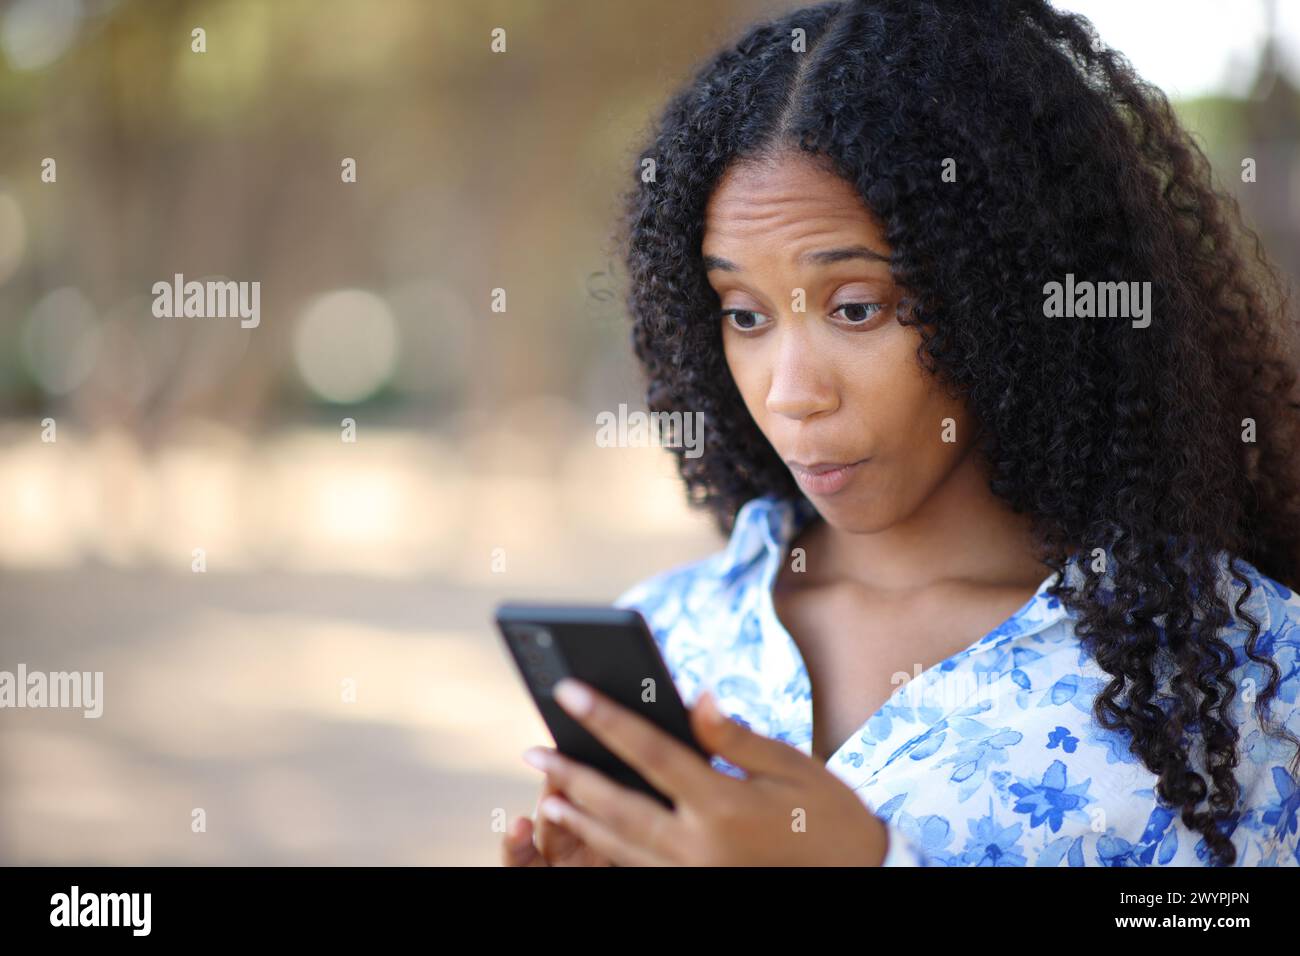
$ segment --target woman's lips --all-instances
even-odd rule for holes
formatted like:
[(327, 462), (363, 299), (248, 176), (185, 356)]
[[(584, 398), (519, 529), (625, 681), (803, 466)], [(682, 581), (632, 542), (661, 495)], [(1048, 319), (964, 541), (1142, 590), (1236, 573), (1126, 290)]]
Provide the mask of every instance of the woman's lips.
[(806, 465), (792, 461), (788, 463), (800, 486), (808, 493), (818, 495), (830, 495), (842, 489), (856, 473), (860, 467), (870, 459), (862, 459), (852, 463), (822, 463)]

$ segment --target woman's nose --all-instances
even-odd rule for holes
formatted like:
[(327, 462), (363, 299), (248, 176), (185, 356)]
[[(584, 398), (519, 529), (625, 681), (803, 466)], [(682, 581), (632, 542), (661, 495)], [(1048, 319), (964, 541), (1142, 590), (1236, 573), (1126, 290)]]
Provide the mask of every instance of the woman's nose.
[(783, 334), (777, 343), (766, 403), (769, 412), (797, 420), (835, 410), (838, 401), (830, 372), (819, 361), (806, 335), (793, 332)]

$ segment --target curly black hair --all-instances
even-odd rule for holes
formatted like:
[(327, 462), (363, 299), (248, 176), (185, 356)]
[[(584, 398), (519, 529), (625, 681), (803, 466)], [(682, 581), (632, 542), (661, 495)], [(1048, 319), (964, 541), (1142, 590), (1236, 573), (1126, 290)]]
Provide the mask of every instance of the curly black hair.
[[(895, 281), (905, 292), (899, 320), (919, 328), (921, 365), (965, 399), (983, 430), (978, 448), (990, 465), (992, 492), (1031, 520), (1041, 561), (1057, 573), (1050, 591), (1075, 613), (1082, 646), (1112, 678), (1092, 706), (1099, 725), (1131, 735), (1130, 749), (1158, 779), (1157, 792), (1205, 842), (1216, 863), (1233, 864), (1239, 734), (1228, 718), (1235, 655), (1215, 631), (1233, 623), (1220, 587), (1220, 552), (1243, 592), (1232, 608), (1251, 628), (1245, 653), (1272, 675), (1254, 705), (1262, 727), (1280, 681), (1278, 665), (1257, 647), (1261, 626), (1243, 607), (1252, 588), (1237, 559), (1294, 588), (1300, 581), (1300, 479), (1292, 455), (1300, 445), (1294, 335), (1285, 288), (1230, 196), (1214, 183), (1206, 156), (1177, 120), (1163, 92), (1140, 79), (1121, 55), (1100, 42), (1089, 21), (1035, 0), (838, 0), (805, 7), (757, 24), (705, 63), (655, 120), (639, 153), (615, 239), (626, 262), (633, 346), (647, 376), (650, 411), (702, 413), (710, 439), (699, 458), (673, 446), (690, 504), (707, 510), (727, 535), (742, 504), (759, 495), (801, 496), (797, 485), (746, 409), (724, 359), (717, 295), (707, 280), (701, 253), (707, 200), (730, 164), (802, 149), (851, 183), (885, 229)], [(1119, 317), (1068, 320), (1044, 317), (1044, 286), (1071, 273), (1096, 281), (1151, 282), (1151, 324), (1139, 330)], [(1064, 586), (1066, 563), (1098, 546), (1115, 556), (1111, 591), (1092, 575), (1078, 588)], [(1203, 744), (1211, 790), (1188, 756), (1195, 734)], [(959, 185), (940, 176), (948, 159), (955, 161)], [(1242, 440), (1248, 421), (1257, 427), (1257, 441)]]

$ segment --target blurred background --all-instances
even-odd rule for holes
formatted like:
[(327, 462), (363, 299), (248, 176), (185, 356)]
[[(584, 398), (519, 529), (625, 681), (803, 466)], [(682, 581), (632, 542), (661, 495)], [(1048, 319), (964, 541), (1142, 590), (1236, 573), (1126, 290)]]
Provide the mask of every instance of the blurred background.
[[(644, 408), (611, 234), (645, 128), (692, 66), (756, 17), (798, 5), (770, 0), (664, 0), (656, 5), (585, 0), (16, 0), (0, 3), (0, 670), (104, 672), (103, 717), (85, 720), (79, 710), (0, 709), (0, 863), (495, 864), (500, 836), (492, 822), (534, 810), (539, 778), (518, 756), (530, 744), (549, 741), (489, 622), (492, 606), (507, 597), (608, 602), (635, 581), (723, 546), (706, 517), (688, 509), (668, 451), (596, 447), (597, 412)], [(1213, 0), (1064, 0), (1171, 97), (1291, 282), (1300, 274), (1300, 0), (1224, 4)], [(154, 317), (152, 285), (180, 273), (190, 280), (260, 281), (260, 321)], [(1256, 182), (1241, 182), (1242, 158), (1256, 159)], [(506, 30), (506, 53), (491, 52), (493, 29)], [(343, 160), (355, 159), (356, 182), (342, 182)], [(493, 311), (493, 289), (506, 289), (506, 311)], [(206, 53), (193, 52), (193, 29), (203, 28)]]

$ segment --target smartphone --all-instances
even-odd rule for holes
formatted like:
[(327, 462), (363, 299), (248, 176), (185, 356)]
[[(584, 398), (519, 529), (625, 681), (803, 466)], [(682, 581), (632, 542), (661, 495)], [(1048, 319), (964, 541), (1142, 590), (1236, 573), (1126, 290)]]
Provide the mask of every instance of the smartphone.
[(617, 703), (643, 717), (708, 760), (708, 756), (691, 733), (688, 714), (646, 622), (636, 609), (605, 606), (507, 602), (496, 607), (495, 619), (511, 655), (560, 752), (597, 769), (616, 782), (646, 794), (672, 809), (673, 802), (574, 720), (554, 699), (553, 686), (564, 677), (573, 677), (596, 689)]

